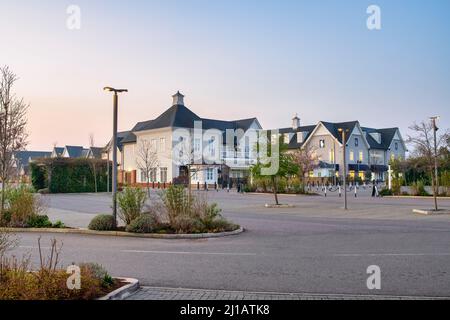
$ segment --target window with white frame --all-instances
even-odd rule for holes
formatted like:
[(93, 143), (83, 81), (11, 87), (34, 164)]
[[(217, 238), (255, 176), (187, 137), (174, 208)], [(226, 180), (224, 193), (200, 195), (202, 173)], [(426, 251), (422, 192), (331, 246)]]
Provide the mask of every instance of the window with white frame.
[(359, 139), (357, 138), (355, 138), (355, 147), (358, 147), (359, 145)]
[(157, 150), (157, 139), (152, 139), (151, 142), (151, 148), (153, 152), (157, 152), (158, 148)]
[(363, 151), (360, 151), (359, 154), (359, 160), (362, 161), (364, 160), (364, 156)]
[(163, 138), (160, 138), (160, 142), (159, 149), (160, 147), (160, 152), (165, 152), (166, 150), (166, 140), (163, 136)]
[(157, 169), (155, 168), (151, 168), (150, 171), (150, 182), (156, 182), (157, 180)]
[(349, 154), (349, 157), (350, 161), (354, 161), (354, 152), (352, 149)]
[(206, 180), (210, 181), (214, 179), (214, 169), (212, 168), (208, 168), (206, 174), (207, 172), (206, 179)]
[(147, 182), (147, 175), (145, 171), (146, 170), (141, 170), (141, 182), (145, 182), (143, 183)]
[(161, 183), (166, 183), (167, 181), (167, 168), (160, 168), (160, 177)]
[(196, 153), (200, 153), (201, 151), (201, 139), (197, 138), (195, 138), (194, 141), (194, 152)]
[(209, 139), (208, 144), (208, 150), (211, 157), (215, 156), (215, 137), (213, 136)]

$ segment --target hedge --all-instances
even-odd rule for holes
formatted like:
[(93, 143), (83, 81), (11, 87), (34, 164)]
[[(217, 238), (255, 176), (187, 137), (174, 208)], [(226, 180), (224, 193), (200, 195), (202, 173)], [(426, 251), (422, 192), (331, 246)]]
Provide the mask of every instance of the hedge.
[[(97, 178), (97, 192), (107, 192), (107, 170), (108, 160), (88, 159), (49, 158), (46, 159), (36, 160), (30, 163), (31, 171), (31, 179), (33, 186), (36, 190), (48, 189), (49, 193), (78, 193), (95, 192), (94, 168), (94, 164)], [(111, 169), (110, 171), (110, 186), (111, 184)]]

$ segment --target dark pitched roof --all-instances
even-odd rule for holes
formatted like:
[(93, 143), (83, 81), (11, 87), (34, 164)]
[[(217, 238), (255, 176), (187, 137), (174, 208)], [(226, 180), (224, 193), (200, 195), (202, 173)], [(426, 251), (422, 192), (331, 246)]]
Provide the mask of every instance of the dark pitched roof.
[(202, 119), (186, 107), (182, 105), (175, 105), (171, 107), (158, 117), (156, 119), (144, 122), (138, 123), (133, 131), (140, 131), (169, 127), (194, 128), (194, 122)]
[(67, 151), (70, 158), (78, 158), (85, 157), (86, 155), (87, 149), (85, 149), (81, 146), (66, 146), (65, 148)]
[(344, 142), (347, 142), (351, 135), (351, 133), (359, 122), (357, 121), (334, 123), (321, 121), (321, 122), (340, 143), (342, 143), (342, 135), (339, 131), (339, 129), (348, 130), (349, 134), (346, 135), (346, 141)]
[(137, 139), (136, 135), (129, 131), (125, 137), (121, 140), (120, 145), (118, 144), (120, 151), (122, 148), (123, 144), (130, 143), (134, 143), (138, 140)]
[[(385, 150), (389, 149), (389, 148), (396, 133), (396, 131), (400, 129), (396, 128), (374, 129), (374, 128), (363, 127), (362, 130), (367, 133), (366, 138), (369, 144), (372, 149), (380, 149)], [(381, 138), (381, 143), (379, 143), (369, 134), (371, 133), (379, 133)]]
[(93, 158), (97, 159), (101, 159), (102, 156), (103, 148), (97, 147), (91, 147), (88, 152), (88, 155), (92, 155)]
[(253, 123), (258, 120), (256, 118), (252, 118), (229, 121), (201, 118), (183, 105), (178, 104), (171, 107), (158, 117), (155, 119), (137, 123), (131, 131), (127, 132), (123, 139), (121, 141), (122, 144), (129, 143), (135, 143), (137, 140), (136, 136), (134, 132), (170, 127), (189, 128), (194, 128), (195, 121), (202, 121), (203, 129), (217, 129), (223, 131), (230, 129), (236, 130), (239, 129), (248, 130)]
[(56, 152), (57, 156), (61, 156), (62, 155), (64, 151), (64, 147), (54, 147), (53, 151), (54, 150)]
[(27, 165), (28, 164), (30, 159), (47, 158), (51, 156), (52, 152), (40, 151), (19, 151), (14, 153), (15, 158), (19, 161), (19, 163), (23, 165)]
[[(279, 133), (282, 134), (290, 134), (291, 136), (290, 143), (289, 141), (288, 148), (291, 149), (296, 149), (300, 148), (303, 144), (304, 141), (306, 141), (316, 126), (314, 125), (310, 125), (308, 126), (301, 126), (296, 129), (295, 129), (291, 127), (278, 129)], [(300, 143), (298, 142), (296, 133), (298, 133), (299, 132), (305, 132), (307, 133), (304, 138), (303, 142)]]

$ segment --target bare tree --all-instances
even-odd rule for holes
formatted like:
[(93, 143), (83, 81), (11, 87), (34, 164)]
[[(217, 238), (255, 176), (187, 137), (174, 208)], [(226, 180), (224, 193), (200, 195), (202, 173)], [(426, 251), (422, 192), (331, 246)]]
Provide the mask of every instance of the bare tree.
[(150, 196), (150, 181), (152, 170), (155, 170), (159, 163), (157, 153), (155, 149), (152, 145), (148, 140), (143, 140), (139, 142), (139, 147), (137, 153), (137, 165), (141, 172), (143, 172), (146, 180), (147, 188), (148, 195)]
[(1, 200), (0, 223), (2, 222), (5, 205), (5, 190), (12, 174), (13, 162), (13, 154), (18, 151), (22, 150), (26, 147), (28, 136), (26, 132), (26, 128), (27, 122), (26, 113), (29, 106), (23, 100), (16, 97), (12, 90), (14, 85), (18, 78), (7, 66), (0, 68), (0, 177), (2, 184)]
[[(415, 123), (408, 128), (416, 133), (413, 135), (408, 135), (407, 143), (414, 146), (413, 154), (424, 159), (426, 169), (431, 176), (434, 200), (435, 204), (435, 210), (438, 211), (438, 206), (437, 199), (438, 191), (436, 178), (433, 173), (435, 169), (435, 157), (439, 156), (435, 154), (434, 133), (434, 125), (430, 122), (422, 121), (420, 124)], [(445, 132), (437, 136), (436, 141), (436, 149), (439, 150), (446, 147), (449, 137), (448, 128)]]
[[(95, 189), (95, 193), (99, 192), (98, 191), (97, 174), (96, 165), (96, 161), (95, 156), (93, 153), (93, 157), (90, 162), (91, 167), (93, 172)], [(89, 144), (91, 148), (92, 153), (93, 152), (93, 148), (95, 148), (95, 142), (94, 135), (92, 132), (89, 136)]]
[(306, 174), (313, 170), (317, 167), (319, 159), (316, 153), (314, 148), (307, 145), (301, 148), (300, 148), (293, 153), (294, 162), (298, 165), (299, 169), (299, 176), (301, 179), (303, 181)]

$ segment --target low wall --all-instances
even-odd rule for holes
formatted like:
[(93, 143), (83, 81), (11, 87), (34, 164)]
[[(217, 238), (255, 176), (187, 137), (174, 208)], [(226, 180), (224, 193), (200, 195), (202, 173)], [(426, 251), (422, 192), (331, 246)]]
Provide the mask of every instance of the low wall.
[[(444, 187), (440, 186), (439, 189), (439, 194), (447, 194), (448, 197), (450, 194), (450, 188), (448, 187)], [(401, 189), (401, 193), (405, 193), (411, 195), (412, 193), (412, 188), (409, 186), (402, 186)], [(433, 190), (432, 186), (425, 186), (425, 191), (431, 195), (433, 194)]]

